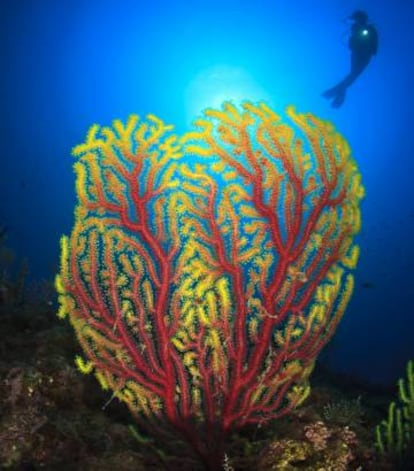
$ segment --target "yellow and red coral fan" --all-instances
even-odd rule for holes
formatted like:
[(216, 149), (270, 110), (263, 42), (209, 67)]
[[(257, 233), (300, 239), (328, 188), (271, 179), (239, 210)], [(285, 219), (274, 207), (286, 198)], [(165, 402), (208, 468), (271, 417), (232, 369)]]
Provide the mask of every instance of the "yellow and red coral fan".
[(103, 388), (113, 390), (113, 395), (127, 404), (136, 417), (160, 431), (166, 421), (186, 439), (212, 470), (221, 467), (223, 439), (228, 432), (249, 423), (260, 423), (283, 415), (302, 402), (309, 392), (308, 378), (318, 354), (334, 332), (353, 290), (353, 276), (348, 272), (355, 267), (359, 252), (352, 239), (360, 227), (359, 203), (364, 194), (360, 176), (346, 141), (328, 123), (288, 108), (286, 121), (265, 105), (246, 102), (238, 108), (226, 102), (221, 110), (206, 110), (193, 131), (179, 139), (168, 126), (152, 115), (143, 120), (134, 115), (124, 124), (116, 120), (112, 128), (92, 126), (85, 143), (75, 147), (78, 203), (72, 235), (61, 239), (61, 270), (56, 282), (60, 297), (59, 317), (69, 317), (87, 358), (77, 358), (77, 366), (85, 373), (94, 372)]

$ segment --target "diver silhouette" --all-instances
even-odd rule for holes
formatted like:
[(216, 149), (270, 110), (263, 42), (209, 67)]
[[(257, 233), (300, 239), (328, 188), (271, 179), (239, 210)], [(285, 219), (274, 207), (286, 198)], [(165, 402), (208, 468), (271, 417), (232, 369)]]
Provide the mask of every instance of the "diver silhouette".
[(332, 99), (331, 107), (338, 108), (344, 103), (347, 89), (352, 84), (368, 65), (373, 55), (377, 54), (378, 44), (378, 36), (376, 28), (371, 24), (368, 23), (368, 16), (366, 12), (361, 10), (357, 10), (348, 18), (353, 21), (350, 37), (348, 42), (348, 46), (351, 51), (351, 69), (349, 74), (341, 81), (336, 85), (323, 93), (324, 98)]

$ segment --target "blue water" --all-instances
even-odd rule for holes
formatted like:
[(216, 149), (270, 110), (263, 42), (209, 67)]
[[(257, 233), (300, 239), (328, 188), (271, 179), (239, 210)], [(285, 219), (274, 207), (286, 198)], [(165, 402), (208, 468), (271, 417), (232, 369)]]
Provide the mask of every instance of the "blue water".
[[(333, 122), (349, 141), (362, 172), (367, 195), (363, 203), (363, 230), (359, 237), (361, 257), (357, 272), (354, 296), (326, 357), (336, 369), (375, 383), (393, 382), (404, 373), (404, 365), (414, 354), (414, 195), (413, 106), (414, 62), (410, 59), (414, 48), (414, 5), (407, 7), (408, 2), (316, 0), (284, 1), (135, 1), (63, 1), (3, 1), (0, 7), (0, 38), (1, 64), (0, 83), (1, 123), (0, 224), (8, 228), (8, 242), (20, 257), (28, 259), (32, 278), (52, 277), (57, 268), (60, 234), (70, 232), (75, 201), (71, 148), (83, 140), (91, 123), (109, 124), (115, 118), (125, 119), (129, 113), (153, 113), (175, 125), (179, 132), (186, 130), (194, 116), (205, 106), (220, 104), (223, 99), (264, 99), (279, 111), (292, 102), (299, 111), (310, 111)], [(380, 33), (379, 53), (350, 90), (343, 108), (333, 111), (320, 93), (341, 79), (348, 72), (349, 54), (346, 44), (347, 25), (342, 20), (356, 8), (366, 9)]]

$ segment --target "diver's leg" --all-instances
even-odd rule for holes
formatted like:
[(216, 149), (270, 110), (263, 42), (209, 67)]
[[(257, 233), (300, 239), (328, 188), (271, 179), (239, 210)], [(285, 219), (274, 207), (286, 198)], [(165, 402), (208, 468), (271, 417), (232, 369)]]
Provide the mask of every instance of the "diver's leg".
[(344, 80), (344, 85), (347, 88), (354, 83), (357, 78), (358, 78), (368, 65), (370, 61), (371, 56), (364, 54), (364, 55), (352, 53), (351, 58), (351, 70), (347, 77)]
[(359, 70), (361, 65), (356, 61), (354, 53), (351, 58), (351, 69), (348, 75), (333, 87), (324, 92), (323, 96), (327, 98), (331, 98), (333, 97), (347, 88), (356, 80), (357, 76), (361, 73), (363, 69)]
[(342, 80), (336, 85), (330, 89), (326, 90), (322, 95), (327, 99), (333, 98), (332, 107), (337, 108), (341, 106), (345, 100), (346, 92), (349, 86), (353, 84), (354, 82), (367, 66), (371, 57), (361, 56), (354, 53), (351, 56), (351, 70), (349, 74)]

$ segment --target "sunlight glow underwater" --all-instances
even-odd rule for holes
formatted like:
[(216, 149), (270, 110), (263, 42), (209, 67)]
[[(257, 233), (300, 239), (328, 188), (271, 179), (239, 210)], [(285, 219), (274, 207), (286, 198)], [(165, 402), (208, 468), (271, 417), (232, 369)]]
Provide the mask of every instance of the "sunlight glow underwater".
[(238, 104), (247, 98), (253, 102), (264, 101), (270, 106), (274, 106), (270, 93), (265, 90), (259, 83), (242, 68), (228, 65), (216, 65), (201, 72), (191, 81), (186, 90), (185, 96), (186, 118), (186, 124), (189, 125), (206, 108), (220, 109), (223, 102), (228, 101)]

